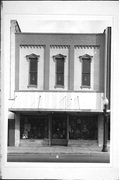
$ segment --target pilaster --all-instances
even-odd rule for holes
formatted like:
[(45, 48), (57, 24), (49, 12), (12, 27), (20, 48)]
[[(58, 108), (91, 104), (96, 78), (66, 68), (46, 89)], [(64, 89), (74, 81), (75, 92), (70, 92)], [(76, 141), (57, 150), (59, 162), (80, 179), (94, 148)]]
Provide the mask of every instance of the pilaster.
[(20, 142), (20, 114), (16, 113), (15, 116), (15, 146), (19, 146)]
[(103, 114), (100, 114), (98, 117), (98, 146), (102, 146), (103, 144), (103, 133), (104, 125), (103, 127), (104, 118)]
[(68, 79), (68, 90), (69, 90), (73, 91), (74, 89), (74, 46), (72, 45), (70, 45), (69, 50), (69, 66)]
[(49, 71), (50, 69), (49, 70), (50, 65), (50, 61), (49, 63), (50, 59), (50, 46), (48, 45), (45, 46), (44, 59), (44, 90), (49, 90)]

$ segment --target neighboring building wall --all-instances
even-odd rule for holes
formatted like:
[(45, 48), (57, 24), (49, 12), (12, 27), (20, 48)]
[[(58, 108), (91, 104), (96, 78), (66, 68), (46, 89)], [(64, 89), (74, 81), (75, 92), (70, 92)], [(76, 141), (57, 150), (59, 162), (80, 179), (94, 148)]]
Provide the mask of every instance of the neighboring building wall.
[(15, 33), (17, 32), (21, 32), (21, 31), (18, 24), (16, 20), (11, 20), (10, 33), (10, 89), (9, 96), (11, 99), (14, 98), (14, 94), (15, 84), (12, 82), (15, 82)]
[[(1, 42), (0, 44), (0, 180), (1, 178)], [(0, 0), (1, 10), (3, 10), (3, 5), (1, 1)], [(0, 43), (1, 41), (1, 29), (0, 31)], [(0, 24), (1, 22), (1, 15), (0, 17)], [(1, 14), (2, 14), (2, 13), (1, 12)]]
[(106, 41), (105, 46), (105, 53), (106, 51), (105, 55), (105, 59), (107, 59), (107, 64), (105, 69), (106, 73), (106, 80), (105, 78), (106, 83), (105, 86), (106, 86), (105, 90), (106, 88), (106, 92), (105, 93), (108, 100), (109, 100), (108, 109), (110, 109), (110, 105), (111, 91), (111, 27), (108, 27), (105, 31), (105, 43)]
[[(1, 146), (1, 44), (0, 46), (0, 148)], [(1, 147), (0, 149), (0, 155), (1, 153)], [(1, 36), (0, 35), (0, 37), (1, 37)]]

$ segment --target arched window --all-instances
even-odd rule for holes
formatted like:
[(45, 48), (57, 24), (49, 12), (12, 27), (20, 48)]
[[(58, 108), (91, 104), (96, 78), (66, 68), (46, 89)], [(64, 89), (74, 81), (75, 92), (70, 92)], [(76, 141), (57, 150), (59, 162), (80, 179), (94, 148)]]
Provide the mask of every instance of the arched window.
[(32, 86), (33, 87), (37, 86), (37, 81), (38, 67), (38, 58), (41, 57), (35, 54), (29, 54), (31, 55), (27, 55), (26, 57), (29, 62), (29, 79), (28, 86)]
[(55, 78), (55, 87), (64, 87), (64, 64), (66, 56), (62, 55), (63, 54), (59, 54), (55, 56), (53, 56), (53, 58), (56, 63), (56, 70), (55, 73), (56, 71)]
[(91, 56), (87, 54), (84, 55), (79, 57), (82, 63), (82, 82), (81, 87), (84, 88), (82, 87), (86, 88), (90, 88), (91, 84), (91, 62), (92, 56)]

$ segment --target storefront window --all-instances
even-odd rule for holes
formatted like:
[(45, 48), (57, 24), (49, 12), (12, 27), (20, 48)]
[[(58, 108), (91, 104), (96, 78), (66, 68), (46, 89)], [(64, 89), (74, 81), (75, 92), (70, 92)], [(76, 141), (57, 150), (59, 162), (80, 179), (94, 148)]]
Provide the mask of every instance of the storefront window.
[(48, 120), (47, 116), (35, 116), (37, 117), (31, 116), (24, 116), (21, 118), (20, 127), (20, 133), (21, 139), (41, 139), (48, 138)]
[(95, 119), (97, 119), (94, 115), (94, 117), (85, 116), (79, 117), (74, 116), (76, 117), (71, 116), (70, 118), (69, 125), (69, 138), (72, 139), (97, 139), (97, 120)]

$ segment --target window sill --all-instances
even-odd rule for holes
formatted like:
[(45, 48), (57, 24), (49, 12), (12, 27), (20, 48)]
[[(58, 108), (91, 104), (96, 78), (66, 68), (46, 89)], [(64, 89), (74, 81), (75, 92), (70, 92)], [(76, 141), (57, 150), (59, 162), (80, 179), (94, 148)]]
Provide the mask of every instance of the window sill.
[(64, 85), (55, 85), (54, 88), (64, 88)]
[(80, 86), (81, 89), (86, 89), (84, 88), (88, 89), (92, 89), (91, 88), (90, 86)]
[(29, 85), (26, 87), (31, 88), (37, 88), (37, 85)]

